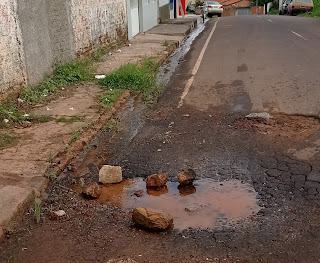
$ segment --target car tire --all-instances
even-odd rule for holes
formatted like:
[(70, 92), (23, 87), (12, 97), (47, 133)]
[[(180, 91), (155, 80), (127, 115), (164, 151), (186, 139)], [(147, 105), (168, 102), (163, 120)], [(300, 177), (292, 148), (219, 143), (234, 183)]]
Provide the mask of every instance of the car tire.
[(221, 14), (218, 14), (218, 17), (221, 17)]

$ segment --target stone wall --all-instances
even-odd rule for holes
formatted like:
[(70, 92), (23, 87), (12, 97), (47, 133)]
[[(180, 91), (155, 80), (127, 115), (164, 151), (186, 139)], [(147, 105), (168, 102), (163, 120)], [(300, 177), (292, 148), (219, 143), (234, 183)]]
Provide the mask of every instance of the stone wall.
[(17, 89), (22, 86), (26, 85), (26, 73), (25, 69), (24, 56), (22, 44), (22, 36), (19, 21), (17, 17), (17, 4), (16, 0), (1, 0), (0, 5), (0, 99), (10, 92), (13, 93)]
[(48, 75), (52, 73), (53, 68), (55, 64), (64, 63), (76, 58), (77, 56), (86, 55), (103, 44), (126, 40), (127, 34), (126, 0), (1, 0), (0, 9), (0, 93), (7, 94), (16, 87), (20, 88), (27, 85), (36, 85)]

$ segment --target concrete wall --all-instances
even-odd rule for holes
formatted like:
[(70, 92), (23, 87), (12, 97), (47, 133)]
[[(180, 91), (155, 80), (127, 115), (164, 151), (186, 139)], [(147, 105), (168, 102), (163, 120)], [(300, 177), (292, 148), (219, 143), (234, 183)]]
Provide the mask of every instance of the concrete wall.
[(26, 85), (35, 85), (45, 78), (48, 74), (52, 73), (53, 67), (56, 63), (63, 63), (71, 60), (79, 56), (86, 55), (103, 44), (121, 41), (127, 38), (126, 0), (1, 0), (0, 5), (0, 92), (7, 94), (9, 92)]
[(140, 32), (145, 32), (158, 24), (158, 1), (156, 0), (139, 0), (139, 7), (140, 27)]
[(126, 2), (125, 0), (71, 0), (71, 17), (73, 26), (75, 41), (75, 48), (77, 55), (85, 54), (91, 51), (95, 48), (104, 43), (114, 42), (120, 40), (127, 39), (127, 25)]
[(17, 4), (16, 0), (1, 0), (0, 5), (0, 75), (0, 99), (9, 92), (13, 92), (17, 89), (26, 84), (26, 73), (24, 60), (24, 56), (22, 44), (22, 36), (21, 32), (20, 25), (17, 15)]
[(28, 85), (35, 85), (52, 72), (52, 66), (57, 63), (64, 62), (75, 58), (72, 44), (72, 29), (69, 17), (67, 4), (65, 0), (57, 0), (53, 1), (41, 0), (18, 0), (18, 16), (20, 20), (21, 26), (23, 43), (27, 73)]
[(159, 8), (159, 14), (160, 22), (162, 23), (169, 19), (170, 19), (170, 9), (169, 4), (165, 4), (167, 5), (164, 5), (160, 7)]

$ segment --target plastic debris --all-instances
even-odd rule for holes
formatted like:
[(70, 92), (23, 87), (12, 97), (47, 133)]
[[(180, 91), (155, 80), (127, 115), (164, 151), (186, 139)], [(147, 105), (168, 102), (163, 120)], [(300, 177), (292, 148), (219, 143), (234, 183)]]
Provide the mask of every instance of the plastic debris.
[(121, 52), (121, 49), (118, 49), (117, 52)]
[(71, 107), (68, 109), (74, 111), (75, 110), (74, 107)]
[(17, 101), (21, 103), (25, 101), (20, 98), (18, 98)]
[(7, 119), (2, 120), (6, 123), (8, 123), (10, 121)]
[(46, 108), (47, 111), (51, 110), (47, 105)]
[(23, 117), (29, 117), (29, 114), (24, 114)]
[(96, 75), (95, 78), (98, 79), (103, 79), (107, 76), (105, 75)]
[(272, 114), (271, 116), (270, 114), (266, 112), (263, 112), (259, 113), (249, 113), (251, 114), (244, 116), (247, 118), (257, 118), (268, 119), (272, 118)]

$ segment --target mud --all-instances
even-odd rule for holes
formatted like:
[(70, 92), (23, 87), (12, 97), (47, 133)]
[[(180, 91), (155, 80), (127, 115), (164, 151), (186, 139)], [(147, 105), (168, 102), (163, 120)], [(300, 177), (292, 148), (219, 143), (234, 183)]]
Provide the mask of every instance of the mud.
[[(103, 204), (107, 201), (116, 206), (128, 209), (132, 209), (136, 207), (148, 207), (164, 211), (169, 213), (173, 216), (175, 229), (181, 230), (190, 228), (211, 229), (218, 227), (236, 224), (241, 219), (247, 218), (257, 213), (262, 208), (257, 205), (257, 194), (251, 186), (238, 180), (233, 180), (218, 182), (208, 178), (196, 181), (194, 185), (182, 187), (176, 182), (168, 182), (167, 187), (157, 190), (146, 189), (146, 182), (141, 178), (136, 178), (133, 180), (126, 180), (119, 184), (106, 186), (103, 187), (102, 194), (98, 201)], [(142, 197), (136, 197), (134, 193), (138, 191), (142, 191)]]
[(295, 140), (304, 139), (309, 137), (318, 131), (320, 127), (320, 122), (318, 118), (308, 116), (296, 115), (276, 114), (272, 114), (273, 117), (269, 119), (255, 118), (247, 118), (235, 121), (235, 127), (239, 129), (252, 130), (257, 132), (263, 134), (274, 136), (280, 136), (285, 138), (289, 138)]

